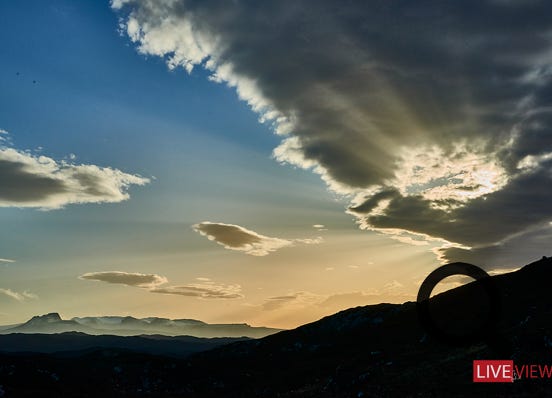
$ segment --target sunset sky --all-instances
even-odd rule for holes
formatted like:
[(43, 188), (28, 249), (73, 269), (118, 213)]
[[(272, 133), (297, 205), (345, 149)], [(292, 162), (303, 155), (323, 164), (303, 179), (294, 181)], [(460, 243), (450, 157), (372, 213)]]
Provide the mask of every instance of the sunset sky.
[(192, 318), (214, 323), (246, 322), (254, 326), (293, 327), (352, 306), (413, 300), (423, 278), (441, 263), (463, 260), (498, 273), (550, 254), (552, 211), (550, 200), (552, 169), (552, 10), (549, 2), (504, 0), (388, 2), (295, 1), (135, 0), (95, 1), (1, 1), (0, 7), (0, 324), (18, 323), (38, 314), (57, 311), (63, 316), (120, 315)]

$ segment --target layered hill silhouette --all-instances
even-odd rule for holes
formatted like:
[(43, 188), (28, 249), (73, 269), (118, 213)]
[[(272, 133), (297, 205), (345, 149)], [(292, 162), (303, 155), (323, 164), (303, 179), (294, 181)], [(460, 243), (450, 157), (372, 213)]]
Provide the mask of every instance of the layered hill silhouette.
[[(284, 331), (259, 339), (232, 343), (182, 359), (117, 350), (89, 351), (78, 357), (67, 358), (59, 355), (25, 355), (3, 354), (0, 360), (0, 384), (8, 396), (81, 396), (228, 397), (482, 397), (496, 396), (507, 397), (551, 396), (552, 391), (551, 380), (525, 379), (512, 383), (494, 384), (472, 384), (472, 360), (477, 359), (513, 359), (516, 364), (552, 364), (552, 298), (549, 293), (552, 279), (552, 260), (544, 258), (517, 271), (492, 277), (501, 301), (500, 321), (490, 339), (456, 347), (436, 340), (421, 327), (414, 303), (374, 305), (349, 309), (292, 330)], [(488, 316), (489, 306), (488, 299), (478, 283), (470, 283), (431, 298), (430, 303), (433, 319), (452, 333), (464, 334)]]
[(163, 355), (178, 358), (182, 358), (194, 353), (211, 349), (221, 345), (228, 344), (232, 342), (248, 340), (248, 337), (231, 337), (201, 338), (190, 336), (172, 336), (152, 335), (130, 336), (100, 335), (90, 335), (78, 332), (66, 332), (57, 334), (28, 334), (16, 333), (0, 335), (0, 352), (7, 353), (30, 354), (36, 353), (47, 354), (55, 354), (70, 357), (78, 357), (84, 353), (100, 349), (115, 350), (124, 350), (142, 354)]
[(241, 337), (260, 338), (281, 331), (281, 329), (262, 327), (253, 327), (247, 324), (209, 324), (195, 319), (170, 319), (154, 317), (144, 318), (136, 318), (129, 316), (76, 317), (69, 320), (63, 320), (58, 313), (50, 313), (45, 315), (36, 316), (23, 324), (0, 327), (0, 334), (20, 333), (37, 334), (45, 334), (71, 332), (79, 332), (91, 335), (102, 335), (106, 334), (120, 336), (152, 335), (179, 336), (183, 335), (207, 338), (224, 337)]

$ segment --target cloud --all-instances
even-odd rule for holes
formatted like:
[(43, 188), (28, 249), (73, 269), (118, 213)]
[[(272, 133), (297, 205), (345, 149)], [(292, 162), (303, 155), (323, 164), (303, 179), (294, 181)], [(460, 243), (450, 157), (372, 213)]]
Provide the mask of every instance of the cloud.
[(21, 293), (16, 292), (10, 289), (0, 288), (0, 294), (3, 294), (7, 296), (20, 302), (22, 302), (28, 299), (38, 299), (38, 296), (28, 291), (25, 291)]
[(333, 311), (337, 311), (357, 306), (375, 304), (380, 304), (383, 300), (385, 302), (400, 303), (415, 300), (413, 295), (397, 293), (395, 294), (386, 294), (384, 295), (376, 293), (368, 293), (360, 291), (355, 292), (338, 293), (330, 295), (322, 301), (317, 304), (319, 307), (329, 309)]
[(0, 184), (2, 188), (0, 192), (0, 207), (36, 207), (46, 209), (57, 209), (69, 204), (96, 203), (114, 203), (126, 200), (130, 197), (126, 190), (132, 185), (146, 185), (150, 180), (137, 175), (128, 174), (116, 169), (91, 165), (77, 165), (62, 161), (58, 162), (46, 156), (36, 156), (28, 152), (24, 152), (9, 148), (0, 148)]
[(306, 291), (298, 291), (300, 292), (291, 293), (286, 295), (271, 297), (267, 298), (261, 306), (263, 310), (270, 311), (279, 309), (283, 307), (289, 308), (290, 306), (297, 307), (304, 307), (312, 305), (318, 303), (325, 298), (324, 296), (314, 293)]
[(0, 148), (5, 147), (11, 145), (12, 141), (10, 135), (8, 131), (0, 128)]
[(0, 258), (0, 263), (15, 263), (15, 260), (10, 259)]
[(546, 225), (541, 228), (517, 235), (498, 244), (469, 249), (453, 247), (437, 249), (436, 252), (443, 262), (459, 261), (477, 264), (488, 270), (496, 270), (497, 267), (502, 267), (509, 270), (524, 265), (530, 261), (537, 260), (540, 256), (544, 255), (548, 256), (552, 255), (550, 244), (552, 240), (552, 226)]
[(552, 36), (551, 3), (542, 1), (520, 2), (482, 0), (395, 2), (390, 3), (318, 1), (232, 3), (214, 0), (113, 0), (111, 6), (122, 14), (121, 28), (137, 46), (139, 53), (163, 57), (170, 68), (181, 67), (190, 72), (198, 65), (210, 71), (212, 80), (228, 85), (282, 136), (282, 143), (273, 151), (276, 160), (318, 172), (332, 190), (354, 196), (350, 209), (362, 228), (399, 236), (413, 244), (428, 239), (443, 243), (451, 260), (460, 248), (477, 249), (499, 245), (521, 234), (538, 230), (552, 219), (552, 207), (548, 206), (552, 152)]
[(100, 281), (115, 284), (122, 284), (137, 287), (144, 287), (148, 288), (163, 284), (168, 282), (167, 278), (159, 275), (153, 274), (132, 273), (120, 271), (107, 271), (103, 272), (94, 272), (86, 273), (78, 277), (81, 279)]
[[(486, 263), (493, 266), (500, 266), (503, 259), (475, 255), (496, 252), (493, 248), (501, 247), (508, 243), (516, 243), (519, 251), (528, 252), (520, 247), (531, 245), (529, 240), (519, 239), (524, 236), (532, 236), (531, 231), (545, 233), (549, 228), (550, 209), (545, 198), (549, 194), (546, 181), (549, 177), (550, 171), (545, 168), (538, 171), (518, 177), (505, 188), (493, 194), (472, 200), (468, 205), (446, 210), (433, 207), (429, 200), (420, 196), (405, 197), (396, 192), (390, 194), (391, 198), (387, 204), (384, 212), (376, 212), (371, 209), (359, 210), (354, 207), (350, 210), (363, 215), (361, 226), (365, 228), (376, 228), (382, 230), (407, 230), (429, 237), (438, 237), (457, 245), (445, 245), (440, 251), (445, 259), (452, 261), (466, 260), (466, 256), (457, 254), (470, 252), (472, 261), (476, 263)], [(523, 262), (546, 252), (533, 253), (530, 257), (516, 258)], [(369, 200), (361, 205), (365, 205)]]
[(356, 306), (381, 303), (382, 300), (386, 302), (401, 303), (414, 300), (415, 298), (413, 294), (408, 294), (403, 292), (403, 285), (396, 281), (392, 281), (379, 290), (375, 290), (371, 292), (356, 291), (352, 292), (336, 293), (324, 295), (306, 291), (301, 291), (268, 298), (261, 304), (261, 309), (267, 311), (273, 311), (283, 309), (287, 310), (292, 309), (309, 308), (313, 311), (337, 311)]
[(241, 293), (241, 286), (236, 284), (232, 285), (217, 284), (217, 283), (210, 281), (206, 281), (206, 282), (175, 286), (159, 287), (149, 290), (153, 293), (157, 293), (179, 295), (202, 298), (203, 299), (232, 299), (241, 298), (245, 297)]
[(241, 286), (236, 284), (228, 285), (216, 283), (208, 278), (202, 277), (195, 278), (200, 282), (190, 284), (173, 286), (167, 285), (168, 281), (166, 277), (155, 274), (132, 273), (120, 271), (105, 271), (101, 272), (92, 272), (81, 275), (78, 279), (99, 281), (114, 284), (119, 284), (146, 289), (152, 293), (170, 294), (208, 299), (229, 299), (242, 298), (241, 290)]
[(297, 243), (312, 244), (320, 243), (321, 238), (311, 239), (293, 239), (289, 240), (265, 236), (237, 225), (232, 224), (216, 223), (206, 221), (193, 225), (193, 229), (197, 232), (211, 240), (215, 241), (227, 249), (245, 252), (247, 254), (257, 256), (265, 256), (272, 252), (284, 247), (288, 247)]

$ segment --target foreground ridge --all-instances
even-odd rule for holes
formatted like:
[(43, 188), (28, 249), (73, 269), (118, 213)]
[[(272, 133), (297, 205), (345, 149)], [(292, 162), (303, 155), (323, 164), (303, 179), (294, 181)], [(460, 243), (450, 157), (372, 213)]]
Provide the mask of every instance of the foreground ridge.
[[(31, 396), (39, 391), (41, 396), (74, 396), (76, 390), (83, 397), (119, 395), (173, 397), (337, 397), (450, 396), (463, 397), (508, 396), (525, 397), (538, 395), (545, 396), (551, 387), (548, 380), (520, 380), (513, 383), (473, 385), (472, 380), (472, 362), (476, 359), (512, 359), (520, 363), (536, 363), (549, 364), (552, 357), (552, 300), (549, 294), (549, 286), (552, 279), (552, 259), (544, 258), (517, 271), (492, 277), (499, 292), (503, 308), (497, 335), (503, 344), (503, 351), (497, 351), (495, 342), (482, 342), (456, 348), (436, 341), (425, 334), (417, 319), (415, 303), (383, 304), (352, 308), (289, 331), (283, 331), (260, 339), (236, 342), (194, 354), (187, 358), (176, 358), (117, 350), (94, 350), (69, 358), (58, 356), (3, 354), (0, 375), (5, 391), (20, 396)], [(460, 329), (468, 327), (470, 318), (486, 305), (477, 285), (471, 283), (431, 298), (435, 318)]]

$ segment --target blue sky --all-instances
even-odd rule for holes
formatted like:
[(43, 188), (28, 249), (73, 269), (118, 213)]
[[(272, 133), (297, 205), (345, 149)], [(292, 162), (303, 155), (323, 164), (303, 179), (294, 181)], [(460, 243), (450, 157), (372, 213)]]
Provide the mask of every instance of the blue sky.
[[(0, 295), (4, 323), (21, 321), (37, 312), (58, 311), (72, 316), (109, 311), (105, 306), (94, 307), (94, 296), (100, 292), (93, 282), (82, 282), (76, 277), (86, 272), (115, 268), (131, 272), (160, 273), (169, 266), (165, 258), (188, 252), (207, 251), (205, 260), (193, 258), (200, 264), (177, 264), (176, 276), (185, 281), (210, 273), (209, 265), (202, 265), (212, 254), (225, 251), (192, 232), (191, 225), (204, 220), (238, 223), (263, 231), (273, 231), (284, 236), (309, 236), (315, 234), (311, 226), (322, 222), (356, 232), (356, 228), (343, 210), (346, 204), (327, 190), (318, 177), (309, 172), (278, 164), (271, 157), (272, 149), (280, 142), (267, 125), (259, 123), (258, 116), (225, 85), (209, 81), (206, 72), (198, 68), (190, 75), (181, 70), (170, 71), (161, 59), (138, 54), (127, 38), (118, 32), (118, 17), (105, 2), (36, 2), (1, 4), (0, 21), (3, 61), (0, 66), (0, 127), (9, 132), (11, 147), (60, 160), (110, 167), (152, 179), (146, 186), (130, 189), (131, 199), (122, 203), (73, 205), (54, 210), (7, 207), (0, 209), (3, 224), (0, 257), (16, 261), (2, 266), (2, 287), (17, 292), (27, 291), (37, 292), (39, 299), (20, 302)], [(195, 305), (198, 300), (175, 296), (171, 303), (176, 307), (166, 316), (190, 316), (178, 308), (183, 302)], [(148, 310), (138, 311), (114, 307), (111, 311), (148, 315)], [(148, 258), (152, 265), (135, 264), (136, 257)], [(123, 287), (107, 286), (116, 293), (128, 294)], [(86, 300), (74, 302), (73, 295), (89, 294)], [(74, 304), (65, 309), (68, 297)], [(224, 320), (244, 321), (231, 316)], [(209, 307), (220, 307), (214, 301)]]
[[(275, 3), (249, 5), (239, 2), (227, 7), (217, 2), (177, 2), (173, 1), (13, 1), (0, 3), (0, 162), (5, 191), (0, 199), (0, 323), (18, 322), (38, 313), (60, 311), (65, 317), (106, 314), (200, 318), (205, 321), (242, 322), (282, 327), (294, 326), (347, 307), (374, 302), (412, 299), (423, 276), (443, 261), (470, 261), (497, 272), (524, 264), (547, 247), (552, 217), (543, 199), (550, 158), (548, 135), (535, 126), (548, 126), (546, 93), (550, 83), (549, 41), (528, 48), (522, 44), (546, 31), (546, 22), (535, 17), (534, 32), (515, 25), (505, 31), (510, 13), (542, 14), (538, 6), (470, 3), (462, 11), (447, 3), (434, 12), (449, 13), (450, 25), (422, 21), (432, 3), (372, 10), (369, 5), (348, 6), (336, 14), (330, 1), (311, 6), (299, 2), (294, 8)], [(525, 51), (523, 63), (506, 64), (512, 54), (492, 41), (510, 40)], [(496, 17), (493, 24), (481, 30), (482, 21), (467, 18), (475, 12)], [(136, 273), (153, 282), (139, 287), (129, 282)], [(113, 280), (111, 271), (121, 271), (130, 278)]]

